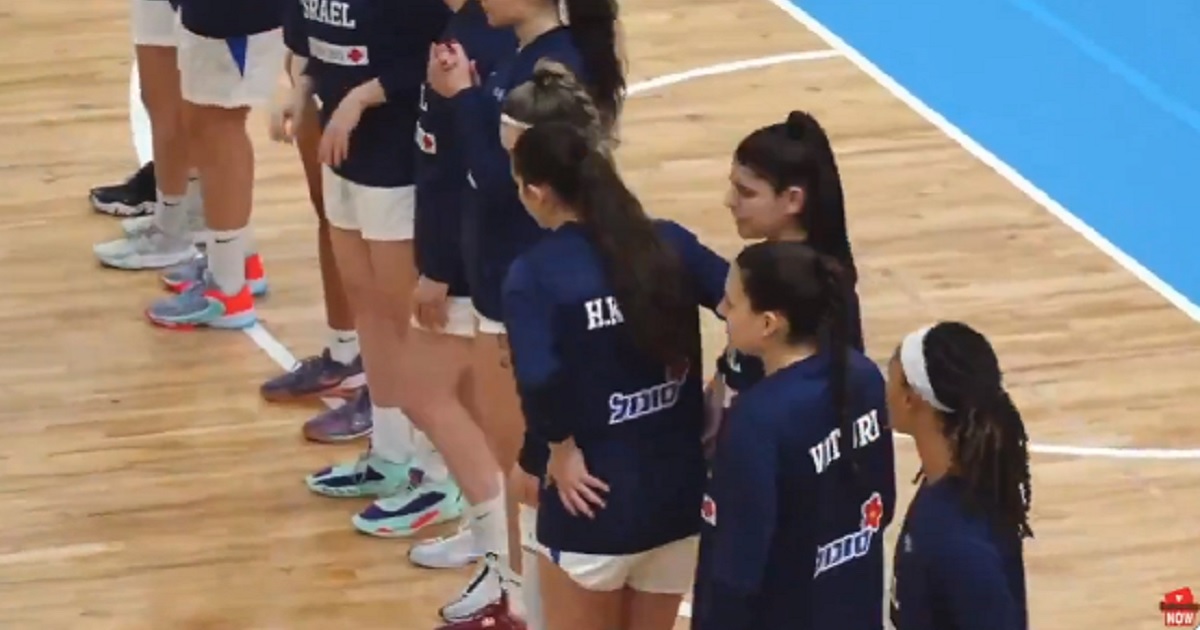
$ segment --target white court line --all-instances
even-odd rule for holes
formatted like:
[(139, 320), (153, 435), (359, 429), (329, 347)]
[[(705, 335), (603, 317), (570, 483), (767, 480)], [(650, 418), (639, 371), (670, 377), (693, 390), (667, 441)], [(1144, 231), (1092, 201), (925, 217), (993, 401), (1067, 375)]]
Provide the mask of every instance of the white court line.
[[(631, 85), (628, 92), (632, 95), (696, 79), (786, 63), (827, 59), (844, 56), (965, 148), (976, 157), (1008, 180), (1103, 251), (1108, 254), (1194, 319), (1200, 322), (1200, 310), (1139, 264), (1134, 261), (1063, 208), (1001, 161), (914, 97), (868, 61), (806, 14), (783, 0), (771, 0), (839, 50), (824, 50), (795, 53), (717, 64), (666, 75)], [(1067, 445), (1030, 444), (1032, 453), (1079, 457), (1144, 460), (1200, 460), (1200, 449), (1174, 449), (1095, 447)], [(298, 360), (285, 346), (260, 324), (243, 331), (285, 371), (295, 366)], [(328, 406), (335, 407), (344, 403), (341, 399), (323, 399)]]
[(827, 28), (811, 15), (787, 0), (768, 0), (802, 24), (914, 111), (960, 145), (974, 157), (997, 173), (1152, 289), (1195, 321), (1200, 323), (1200, 307), (1119, 248), (1015, 170), (909, 91), (857, 50)]

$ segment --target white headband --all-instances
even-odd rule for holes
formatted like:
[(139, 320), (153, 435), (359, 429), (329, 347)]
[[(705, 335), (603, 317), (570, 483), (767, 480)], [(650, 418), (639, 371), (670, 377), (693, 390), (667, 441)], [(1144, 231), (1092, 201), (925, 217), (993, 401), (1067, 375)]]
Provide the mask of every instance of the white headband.
[(558, 0), (557, 9), (559, 19), (563, 25), (568, 26), (570, 25), (569, 7), (568, 6), (567, 0)]
[(500, 119), (501, 124), (509, 125), (510, 126), (523, 131), (532, 128), (530, 124), (517, 120), (506, 114), (501, 114)]
[(924, 343), (926, 335), (934, 327), (930, 325), (911, 333), (904, 338), (900, 347), (900, 361), (908, 384), (921, 398), (935, 409), (949, 414), (953, 410), (937, 399), (928, 375), (924, 353)]

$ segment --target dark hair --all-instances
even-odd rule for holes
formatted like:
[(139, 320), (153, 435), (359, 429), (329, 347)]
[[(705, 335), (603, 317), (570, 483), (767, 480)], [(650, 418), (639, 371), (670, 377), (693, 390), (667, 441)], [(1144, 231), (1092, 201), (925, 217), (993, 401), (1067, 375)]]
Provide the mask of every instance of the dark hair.
[(952, 447), (953, 473), (964, 481), (968, 500), (972, 507), (986, 511), (1001, 525), (1021, 538), (1033, 537), (1029, 521), (1032, 493), (1027, 434), (1021, 415), (1004, 387), (998, 359), (990, 343), (983, 335), (966, 324), (955, 322), (940, 322), (925, 335), (923, 351), (928, 376), (937, 400), (954, 411), (941, 413), (944, 433)]
[(561, 0), (559, 5), (561, 17), (567, 25), (572, 38), (583, 59), (591, 95), (598, 107), (606, 130), (614, 128), (622, 107), (626, 92), (625, 63), (618, 45), (619, 11), (616, 0)]
[(565, 122), (585, 132), (595, 146), (601, 147), (604, 152), (612, 152), (612, 140), (603, 124), (602, 117), (586, 88), (580, 84), (577, 78), (564, 64), (548, 59), (541, 59), (536, 63), (532, 78), (509, 91), (505, 97), (501, 109), (502, 113), (525, 125), (534, 126), (551, 122)]
[(688, 361), (693, 366), (698, 359), (699, 319), (695, 300), (689, 293), (689, 283), (685, 282), (682, 262), (671, 247), (659, 237), (658, 232), (639, 201), (623, 182), (609, 159), (594, 147), (585, 134), (567, 123), (548, 123), (535, 126), (522, 134), (511, 153), (514, 171), (524, 184), (548, 186), (562, 202), (573, 210), (599, 252), (617, 301), (637, 348), (668, 366), (676, 369)]
[(832, 399), (840, 433), (839, 449), (850, 465), (846, 470), (853, 475), (857, 469), (853, 445), (853, 419), (849, 405), (850, 389), (849, 360), (850, 334), (846, 298), (849, 294), (842, 266), (833, 257), (819, 253), (816, 248), (806, 243), (787, 241), (763, 241), (744, 248), (736, 259), (740, 279), (751, 307), (756, 312), (778, 311), (788, 322), (788, 342), (820, 341), (825, 346), (820, 351), (830, 353), (832, 364)]
[(769, 183), (777, 194), (791, 187), (798, 187), (805, 191), (803, 206), (796, 220), (808, 235), (808, 242), (820, 253), (838, 259), (845, 271), (852, 288), (857, 279), (857, 272), (852, 253), (847, 228), (844, 195), (835, 155), (826, 132), (811, 114), (800, 111), (792, 111), (784, 122), (773, 124), (753, 131), (739, 143), (734, 154), (735, 161)]

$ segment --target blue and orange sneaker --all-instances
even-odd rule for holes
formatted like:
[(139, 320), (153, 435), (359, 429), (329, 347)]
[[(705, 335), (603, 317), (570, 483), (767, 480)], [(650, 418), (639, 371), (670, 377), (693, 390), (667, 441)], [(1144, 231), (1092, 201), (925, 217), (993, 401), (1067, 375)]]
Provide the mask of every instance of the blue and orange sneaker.
[(420, 470), (413, 468), (410, 477), (410, 484), (393, 495), (380, 498), (352, 518), (353, 525), (360, 533), (383, 538), (399, 538), (412, 536), (423, 528), (457, 519), (463, 514), (464, 502), (460, 489), (451, 481), (436, 481), (426, 478)]
[[(166, 270), (161, 277), (164, 286), (173, 293), (181, 293), (202, 279), (208, 270), (207, 257), (201, 254), (184, 263)], [(268, 286), (265, 274), (265, 270), (261, 256), (257, 253), (252, 253), (246, 257), (245, 270), (246, 281), (254, 297), (261, 297), (268, 292)]]
[(350, 364), (344, 364), (332, 358), (330, 351), (326, 349), (322, 354), (306, 358), (300, 361), (290, 371), (269, 380), (260, 387), (260, 393), (265, 400), (272, 402), (285, 402), (326, 397), (347, 399), (355, 396), (366, 383), (361, 356), (356, 357)]
[(159, 300), (145, 310), (147, 318), (154, 324), (162, 327), (176, 329), (192, 329), (200, 327), (227, 329), (241, 329), (249, 327), (257, 323), (254, 300), (247, 282), (235, 295), (226, 295), (211, 281), (211, 276), (206, 274), (201, 282), (195, 283), (182, 293)]

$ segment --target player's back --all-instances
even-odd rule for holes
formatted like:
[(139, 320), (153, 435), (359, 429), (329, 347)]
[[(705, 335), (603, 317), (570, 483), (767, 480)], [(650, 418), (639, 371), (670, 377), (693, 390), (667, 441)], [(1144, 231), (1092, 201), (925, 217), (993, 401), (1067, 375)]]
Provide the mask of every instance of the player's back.
[[(831, 395), (832, 356), (824, 352), (781, 369), (737, 397), (718, 441), (705, 508), (706, 525), (697, 577), (698, 601), (717, 598), (730, 586), (750, 595), (743, 614), (751, 618), (747, 628), (814, 630), (878, 630), (882, 628), (884, 587), (883, 534), (894, 508), (895, 490), (891, 431), (887, 429), (883, 379), (877, 367), (863, 354), (849, 350), (849, 412), (854, 420), (854, 474), (849, 473), (850, 461), (841, 450), (840, 435)], [(762, 515), (773, 522), (745, 522), (744, 512), (760, 513), (757, 508), (746, 508), (746, 501), (773, 506)], [(718, 627), (711, 619), (705, 619), (703, 627)], [(747, 475), (746, 467), (765, 467)], [(756, 492), (770, 495), (748, 500)], [(710, 613), (699, 608), (697, 616)]]
[[(556, 422), (569, 415), (574, 439), (584, 454), (590, 473), (609, 484), (605, 507), (591, 520), (569, 516), (554, 493), (546, 493), (539, 514), (539, 541), (551, 548), (591, 554), (618, 555), (638, 553), (696, 534), (699, 526), (699, 508), (706, 468), (701, 445), (702, 417), (702, 386), (698, 360), (700, 291), (693, 322), (679, 322), (697, 330), (691, 362), (667, 367), (635, 346), (601, 257), (585, 227), (570, 222), (552, 232), (514, 263), (506, 289), (505, 322), (509, 329), (518, 381), (531, 430), (538, 430), (544, 418)], [(507, 308), (515, 285), (535, 284), (544, 304), (546, 327), (523, 335), (528, 322)], [(556, 380), (550, 385), (545, 378), (551, 367), (528, 363), (523, 340), (540, 335), (554, 346)], [(677, 251), (685, 246), (679, 225), (662, 222), (658, 225), (660, 237)], [(536, 403), (530, 383), (554, 397), (555, 411)], [(689, 283), (700, 280), (683, 277), (659, 281)]]
[(910, 506), (898, 539), (893, 570), (891, 621), (898, 630), (1028, 630), (1028, 621), (1022, 543), (1016, 535), (1002, 536), (984, 514), (968, 511), (962, 481), (948, 477), (933, 483), (923, 483)]

